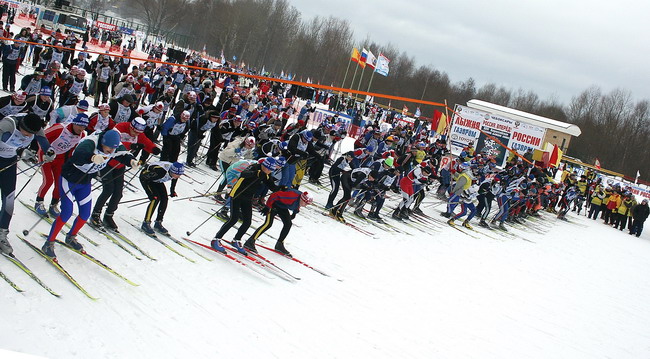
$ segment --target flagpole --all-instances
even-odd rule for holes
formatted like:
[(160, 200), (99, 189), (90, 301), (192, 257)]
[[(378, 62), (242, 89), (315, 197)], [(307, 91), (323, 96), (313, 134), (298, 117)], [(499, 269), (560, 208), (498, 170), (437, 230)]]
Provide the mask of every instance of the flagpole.
[[(359, 66), (357, 66), (356, 65), (355, 70), (353, 76), (353, 77), (352, 81), (350, 85), (350, 89), (352, 89), (354, 81), (355, 81), (356, 77), (356, 76), (358, 69)], [(358, 65), (358, 63), (356, 64)]]
[(359, 91), (361, 84), (363, 76), (365, 69), (365, 65), (362, 69), (362, 70), (359, 81), (357, 88), (357, 91)]
[(350, 65), (352, 61), (353, 60), (349, 59), (348, 66), (347, 66), (343, 81), (342, 86), (341, 84), (341, 88), (344, 88), (345, 81), (346, 81), (349, 70)]
[(368, 87), (366, 92), (370, 92), (370, 90), (373, 78), (374, 78), (375, 69), (373, 69), (373, 72), (372, 72)]

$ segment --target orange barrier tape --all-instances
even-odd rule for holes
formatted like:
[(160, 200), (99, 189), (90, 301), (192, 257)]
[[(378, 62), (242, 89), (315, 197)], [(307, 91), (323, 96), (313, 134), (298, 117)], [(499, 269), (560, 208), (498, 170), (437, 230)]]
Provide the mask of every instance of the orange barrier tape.
[(29, 41), (0, 37), (0, 40), (5, 40), (34, 45), (53, 47), (65, 50), (76, 51), (106, 55), (113, 57), (127, 58), (140, 61), (164, 64), (192, 69), (215, 72), (224, 74), (240, 76), (267, 81), (272, 81), (307, 87), (343, 92), (353, 93), (366, 96), (370, 96), (413, 103), (417, 103), (441, 107), (445, 107), (445, 103), (440, 103), (409, 98), (385, 94), (361, 91), (331, 86), (294, 81), (249, 74), (240, 73), (217, 69), (210, 69), (197, 66), (182, 64), (171, 63), (163, 61), (151, 59), (146, 59), (121, 55), (89, 50), (80, 50), (80, 49), (36, 43)]

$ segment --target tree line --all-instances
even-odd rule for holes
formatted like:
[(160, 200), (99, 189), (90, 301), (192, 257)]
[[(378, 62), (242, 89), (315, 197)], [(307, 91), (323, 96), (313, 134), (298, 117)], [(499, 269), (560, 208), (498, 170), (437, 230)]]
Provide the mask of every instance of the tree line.
[[(556, 98), (542, 99), (534, 92), (521, 89), (514, 90), (491, 82), (478, 88), (473, 78), (453, 82), (445, 71), (426, 65), (417, 65), (416, 60), (393, 44), (381, 44), (368, 37), (362, 40), (356, 40), (349, 22), (332, 16), (303, 19), (300, 11), (285, 0), (135, 0), (122, 2), (120, 8), (131, 16), (138, 17), (156, 32), (172, 29), (190, 37), (190, 48), (200, 51), (204, 46), (209, 54), (216, 57), (223, 51), (227, 60), (237, 55), (237, 63), (243, 62), (250, 68), (259, 71), (263, 68), (272, 74), (287, 73), (296, 74), (295, 80), (311, 78), (312, 82), (327, 85), (341, 86), (353, 47), (371, 49), (376, 55), (380, 52), (390, 59), (390, 73), (388, 77), (374, 75), (371, 91), (411, 98), (441, 102), (446, 99), (453, 109), (453, 104), (464, 104), (471, 99), (478, 99), (578, 125), (583, 135), (573, 139), (567, 154), (592, 164), (597, 157), (603, 167), (633, 177), (638, 169), (646, 179), (650, 171), (650, 156), (644, 156), (642, 150), (650, 137), (650, 115), (647, 100), (634, 101), (630, 92), (619, 89), (604, 94), (598, 87), (591, 87), (573, 97), (569, 104), (562, 104)], [(359, 85), (359, 73), (352, 85), (352, 74), (356, 66), (353, 62), (345, 84), (346, 88), (366, 90), (370, 79), (370, 69), (366, 69), (363, 79)], [(401, 110), (404, 103), (375, 98), (378, 103)], [(432, 117), (434, 107), (421, 105), (422, 116)], [(416, 104), (407, 104), (410, 112), (414, 112)]]

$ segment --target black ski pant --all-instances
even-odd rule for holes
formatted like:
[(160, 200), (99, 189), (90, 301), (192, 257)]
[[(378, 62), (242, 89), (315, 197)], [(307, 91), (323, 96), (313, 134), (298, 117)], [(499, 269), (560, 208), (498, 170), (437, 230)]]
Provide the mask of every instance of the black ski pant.
[(233, 239), (239, 241), (250, 227), (252, 218), (252, 202), (251, 198), (239, 198), (235, 197), (231, 199), (230, 216), (229, 220), (224, 223), (215, 236), (218, 239), (222, 239), (229, 229), (233, 227), (241, 217), (242, 223), (235, 236)]
[(114, 214), (123, 195), (125, 168), (116, 168), (108, 166), (100, 170), (102, 186), (102, 191), (96, 201), (92, 212), (99, 214), (108, 200), (108, 205), (106, 210), (106, 214), (110, 215)]
[(156, 221), (162, 222), (165, 214), (168, 203), (168, 194), (164, 183), (143, 180), (140, 176), (140, 181), (150, 202), (146, 210), (144, 221), (146, 222), (150, 222), (154, 212), (157, 207), (157, 216)]
[(277, 214), (280, 218), (283, 223), (283, 227), (278, 238), (277, 242), (283, 242), (290, 230), (292, 226), (292, 222), (291, 215), (288, 209), (284, 208), (279, 208), (273, 207), (267, 214), (265, 218), (265, 222), (254, 232), (250, 239), (252, 241), (256, 240), (273, 225), (275, 215)]
[(176, 162), (179, 156), (181, 147), (181, 136), (168, 135), (163, 137), (163, 144), (160, 159), (162, 161)]

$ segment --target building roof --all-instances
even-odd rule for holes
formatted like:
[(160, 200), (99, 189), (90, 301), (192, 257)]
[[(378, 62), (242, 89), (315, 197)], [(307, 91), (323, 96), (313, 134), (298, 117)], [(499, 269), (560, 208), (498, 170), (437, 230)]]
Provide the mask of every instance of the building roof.
[(473, 99), (467, 102), (468, 107), (478, 110), (509, 118), (513, 120), (530, 124), (568, 134), (576, 137), (580, 135), (581, 131), (579, 127), (575, 125), (563, 122), (521, 111), (479, 100)]

